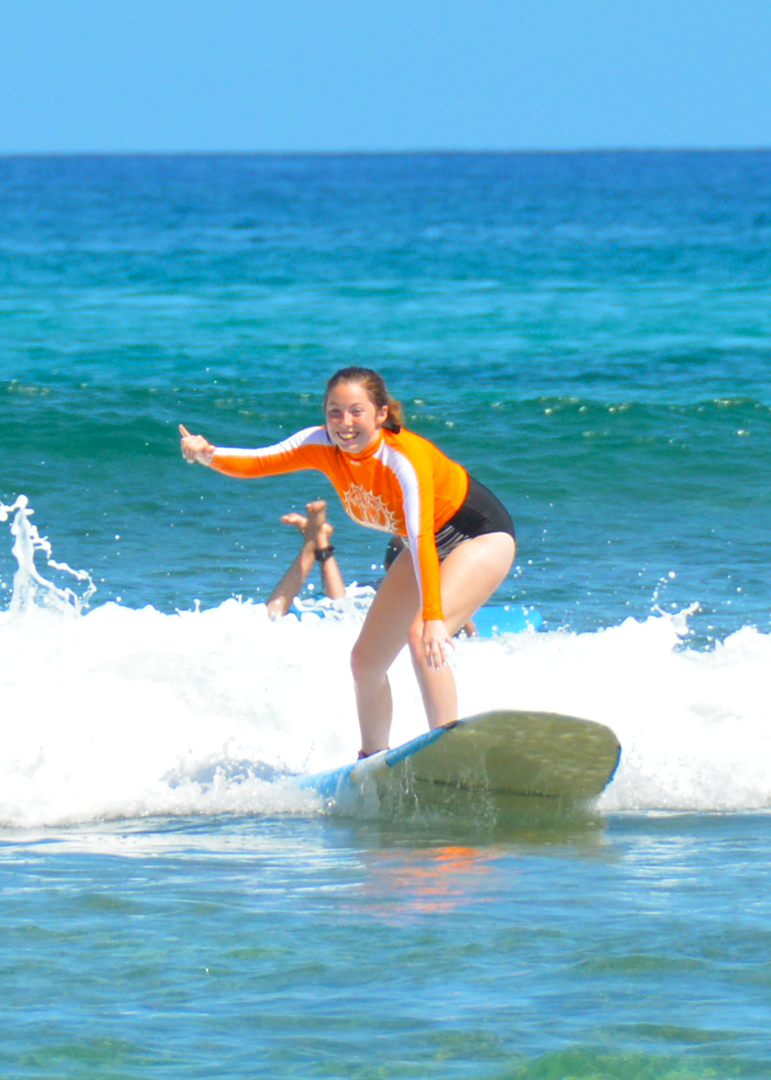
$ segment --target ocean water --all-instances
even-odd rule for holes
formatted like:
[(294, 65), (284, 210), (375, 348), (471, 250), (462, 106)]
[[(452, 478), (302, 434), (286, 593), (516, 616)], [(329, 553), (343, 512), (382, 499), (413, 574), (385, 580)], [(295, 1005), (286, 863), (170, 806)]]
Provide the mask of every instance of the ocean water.
[[(771, 571), (771, 152), (460, 155), (0, 158), (0, 780), (1, 1074), (11, 1077), (255, 1077), (728, 1078), (771, 1076), (769, 842), (771, 838)], [(517, 525), (518, 563), (491, 603), (534, 605), (544, 619), (541, 631), (459, 642), (453, 658), (463, 714), (501, 706), (563, 711), (609, 723), (623, 744), (619, 772), (594, 807), (512, 819), (337, 817), (275, 776), (346, 763), (359, 747), (347, 657), (383, 563), (383, 537), (347, 522), (327, 481), (313, 473), (242, 483), (184, 464), (177, 449), (179, 421), (224, 445), (261, 445), (318, 420), (327, 375), (352, 361), (380, 368), (414, 429), (433, 439), (505, 500)], [(336, 618), (269, 623), (263, 603), (298, 546), (280, 514), (326, 496), (349, 595)], [(425, 726), (407, 659), (394, 665), (395, 742)]]

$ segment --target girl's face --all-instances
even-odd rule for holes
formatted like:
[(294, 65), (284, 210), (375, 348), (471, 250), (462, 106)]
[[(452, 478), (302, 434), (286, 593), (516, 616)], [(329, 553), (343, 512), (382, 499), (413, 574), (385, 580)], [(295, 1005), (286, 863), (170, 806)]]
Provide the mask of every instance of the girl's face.
[(380, 430), (388, 417), (388, 407), (378, 409), (365, 388), (358, 383), (338, 383), (329, 394), (325, 408), (326, 425), (328, 433), (334, 444), (346, 453), (354, 454), (361, 453), (376, 441)]

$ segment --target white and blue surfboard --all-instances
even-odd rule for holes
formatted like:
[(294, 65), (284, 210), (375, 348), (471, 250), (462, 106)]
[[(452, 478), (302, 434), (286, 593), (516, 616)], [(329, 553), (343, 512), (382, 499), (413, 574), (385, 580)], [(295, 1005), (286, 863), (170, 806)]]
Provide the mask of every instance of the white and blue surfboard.
[(597, 797), (612, 779), (620, 758), (621, 747), (614, 733), (604, 724), (554, 713), (500, 710), (469, 717), (427, 732), (394, 749), (385, 750), (341, 768), (297, 779), (302, 787), (315, 790), (329, 806), (344, 810), (360, 804), (447, 805), (457, 795), (475, 794), (495, 803), (526, 799), (579, 802)]

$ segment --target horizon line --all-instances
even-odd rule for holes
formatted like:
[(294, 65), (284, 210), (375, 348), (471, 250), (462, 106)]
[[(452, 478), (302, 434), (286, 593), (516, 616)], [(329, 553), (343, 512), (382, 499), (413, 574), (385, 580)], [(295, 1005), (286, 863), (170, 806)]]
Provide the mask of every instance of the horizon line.
[(563, 148), (497, 148), (475, 149), (464, 148), (398, 149), (254, 149), (116, 150), (79, 149), (75, 150), (0, 150), (0, 159), (21, 158), (110, 157), (242, 157), (253, 156), (276, 157), (370, 157), (443, 155), (450, 156), (628, 154), (680, 154), (763, 153), (771, 151), (771, 146), (684, 146), (680, 147), (660, 146), (635, 146), (631, 145)]

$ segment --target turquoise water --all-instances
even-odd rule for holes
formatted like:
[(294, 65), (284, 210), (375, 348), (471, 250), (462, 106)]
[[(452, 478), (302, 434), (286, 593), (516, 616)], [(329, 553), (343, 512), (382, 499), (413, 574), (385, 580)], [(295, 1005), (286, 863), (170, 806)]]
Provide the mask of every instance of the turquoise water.
[(767, 1077), (771, 1056), (770, 1005), (768, 819), (706, 816), (614, 820), (606, 825), (478, 831), (448, 826), (403, 831), (381, 824), (239, 818), (90, 826), (61, 834), (6, 837), (0, 850), (3, 879), (3, 1052), (8, 1076), (462, 1077), (523, 1078), (608, 1077)]
[[(724, 1077), (768, 1075), (768, 809), (771, 805), (769, 498), (771, 442), (771, 153), (0, 158), (0, 411), (5, 450), (0, 460), (0, 802), (2, 1054), (9, 1076), (195, 1076)], [(464, 713), (505, 705), (574, 713), (610, 724), (623, 743), (620, 771), (589, 817), (502, 821), (340, 820), (268, 780), (275, 770), (327, 769), (348, 761), (358, 744), (347, 658), (370, 593), (354, 585), (338, 619), (270, 625), (262, 604), (296, 549), (280, 514), (326, 496), (345, 579), (364, 587), (381, 573), (383, 539), (346, 521), (326, 481), (312, 473), (248, 484), (187, 467), (178, 455), (178, 421), (226, 445), (259, 445), (317, 420), (327, 374), (350, 361), (381, 368), (415, 429), (435, 440), (505, 499), (518, 528), (518, 564), (492, 602), (534, 605), (544, 618), (541, 632), (459, 644), (453, 659)], [(395, 740), (416, 735), (424, 725), (408, 662), (394, 666)]]

